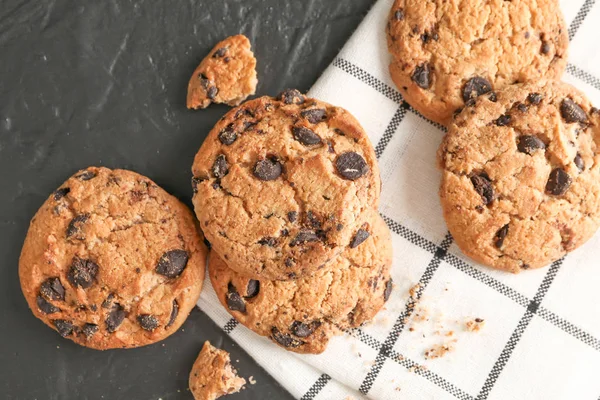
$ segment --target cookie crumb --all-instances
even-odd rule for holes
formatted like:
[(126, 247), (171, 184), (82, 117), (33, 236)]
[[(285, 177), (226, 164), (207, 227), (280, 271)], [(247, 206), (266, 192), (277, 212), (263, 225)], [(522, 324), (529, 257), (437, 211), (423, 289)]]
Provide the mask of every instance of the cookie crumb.
[[(238, 377), (230, 362), (230, 356), (226, 351), (215, 348), (206, 340), (202, 349), (191, 370), (189, 380), (189, 387), (196, 400), (204, 400), (215, 399), (224, 395), (238, 392), (246, 383), (245, 379)], [(253, 377), (249, 378), (252, 384)]]
[(417, 283), (409, 289), (409, 295), (414, 299), (416, 299), (417, 294), (420, 288), (421, 288), (421, 284), (419, 283)]
[(474, 332), (478, 332), (482, 329), (485, 324), (485, 323), (484, 319), (479, 318), (475, 318), (475, 319), (467, 321), (466, 323), (466, 327), (467, 331)]
[(450, 345), (446, 344), (441, 344), (443, 345), (438, 345), (434, 346), (428, 350), (424, 352), (425, 359), (434, 359), (443, 357), (448, 353), (454, 350), (454, 347)]
[(256, 384), (256, 381), (253, 376), (251, 376), (248, 378), (248, 382), (252, 385)]

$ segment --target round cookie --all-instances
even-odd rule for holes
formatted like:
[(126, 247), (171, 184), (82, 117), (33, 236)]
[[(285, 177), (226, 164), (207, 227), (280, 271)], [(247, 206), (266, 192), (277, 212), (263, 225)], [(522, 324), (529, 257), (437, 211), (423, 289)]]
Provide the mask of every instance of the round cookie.
[(166, 338), (181, 326), (198, 299), (202, 286), (207, 253), (192, 213), (180, 202), (149, 179), (131, 171), (91, 167), (75, 174), (49, 196), (32, 220), (20, 257), (19, 274), (23, 293), (34, 315), (64, 336), (81, 345), (96, 349), (127, 348), (143, 346)]
[(555, 81), (545, 83), (516, 85), (499, 92), (495, 102), (482, 96), (474, 106), (466, 108), (449, 127), (449, 131), (438, 152), (438, 156), (443, 175), (440, 193), (445, 218), (451, 233), (463, 252), (477, 261), (496, 268), (513, 272), (545, 266), (580, 246), (592, 236), (600, 225), (600, 115), (581, 92), (567, 84)]
[(211, 252), (209, 263), (209, 275), (218, 298), (231, 315), (247, 327), (260, 335), (268, 337), (277, 344), (291, 351), (302, 353), (320, 353), (324, 351), (331, 336), (342, 334), (341, 330), (359, 326), (373, 318), (389, 297), (392, 289), (392, 283), (389, 272), (392, 260), (392, 248), (389, 230), (383, 220), (374, 211), (361, 243), (347, 249), (331, 263), (331, 268), (319, 270), (312, 277), (291, 281), (253, 280), (231, 270), (215, 252)]
[(526, 0), (491, 0), (484, 3), (477, 0), (466, 0), (459, 3), (441, 0), (426, 1), (414, 0), (396, 0), (390, 12), (387, 30), (388, 49), (392, 56), (390, 71), (392, 78), (405, 100), (426, 117), (436, 122), (447, 125), (451, 122), (453, 114), (480, 95), (488, 93), (493, 98), (493, 92), (515, 83), (534, 82), (543, 78), (553, 79), (561, 76), (566, 66), (568, 41), (568, 31), (557, 0), (530, 1)]
[(304, 96), (295, 90), (287, 90), (277, 98), (263, 97), (249, 101), (226, 114), (211, 131), (196, 156), (192, 167), (195, 211), (205, 235), (217, 253), (236, 271), (256, 279), (287, 280), (310, 275), (342, 251), (355, 237), (364, 222), (365, 212), (377, 207), (380, 193), (380, 178), (375, 154), (367, 135), (356, 119), (343, 109)]

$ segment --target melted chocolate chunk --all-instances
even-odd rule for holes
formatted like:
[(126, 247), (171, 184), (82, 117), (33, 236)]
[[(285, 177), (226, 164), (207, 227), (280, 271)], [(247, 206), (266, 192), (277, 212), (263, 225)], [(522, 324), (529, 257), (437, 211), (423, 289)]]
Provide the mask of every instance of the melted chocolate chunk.
[(115, 303), (112, 308), (107, 317), (105, 321), (106, 326), (108, 333), (112, 333), (116, 331), (126, 317), (127, 313), (121, 305), (117, 303)]
[(505, 239), (508, 234), (509, 229), (509, 225), (507, 224), (506, 224), (496, 233), (495, 238), (494, 244), (498, 249), (502, 248)]
[(71, 321), (69, 321), (61, 319), (57, 319), (52, 321), (58, 332), (62, 337), (66, 337), (71, 335), (72, 334), (74, 330), (74, 326)]
[(340, 175), (345, 179), (353, 181), (363, 176), (369, 172), (369, 168), (365, 160), (362, 156), (357, 153), (353, 152), (346, 152), (337, 157), (335, 164), (337, 170)]
[(85, 289), (89, 288), (92, 285), (96, 278), (99, 268), (97, 264), (90, 260), (82, 259), (78, 257), (74, 257), (71, 264), (69, 271), (67, 275), (67, 278), (72, 285), (78, 287)]
[(393, 287), (393, 283), (391, 277), (390, 280), (387, 281), (385, 285), (384, 296), (384, 301), (387, 301), (389, 298), (391, 294)]
[(551, 172), (546, 187), (546, 191), (551, 194), (558, 196), (562, 195), (567, 192), (572, 182), (572, 180), (568, 173), (566, 173), (563, 169), (557, 168)]
[(482, 77), (473, 77), (466, 82), (463, 88), (462, 98), (465, 103), (471, 99), (475, 99), (480, 96), (484, 94), (492, 91), (492, 86), (490, 82), (486, 79)]
[(82, 228), (85, 223), (89, 220), (90, 214), (84, 213), (74, 217), (70, 222), (66, 230), (66, 238), (73, 238), (79, 240), (84, 240), (85, 238), (82, 232)]
[(411, 77), (412, 81), (418, 86), (423, 89), (428, 89), (432, 86), (431, 73), (431, 66), (427, 63), (423, 63), (416, 67)]
[(87, 181), (93, 179), (95, 176), (96, 178), (96, 173), (86, 170), (74, 177), (82, 181)]
[(292, 127), (292, 131), (294, 139), (306, 146), (316, 145), (321, 143), (321, 139), (316, 133), (311, 130), (307, 128), (301, 127)]
[(83, 326), (81, 331), (86, 338), (89, 339), (97, 332), (99, 328), (96, 324), (88, 323), (87, 323)]
[(230, 145), (234, 143), (237, 139), (238, 137), (232, 126), (232, 124), (231, 124), (225, 128), (218, 134), (218, 138), (221, 143), (225, 145)]
[(37, 296), (36, 301), (38, 307), (43, 313), (48, 314), (59, 312), (60, 310), (59, 308), (54, 306), (41, 296)]
[(316, 124), (323, 121), (327, 118), (325, 109), (307, 109), (309, 110), (305, 110), (300, 113), (302, 117), (308, 121), (313, 124)]
[(546, 147), (544, 143), (538, 138), (534, 136), (527, 135), (523, 135), (518, 138), (517, 147), (520, 152), (525, 153), (529, 155), (533, 154), (537, 150), (544, 150)]
[(49, 278), (43, 282), (40, 288), (40, 294), (47, 299), (52, 300), (59, 300), (64, 301), (65, 297), (65, 290), (61, 283), (59, 278)]
[(228, 291), (226, 294), (226, 303), (229, 309), (233, 311), (238, 311), (242, 313), (246, 313), (246, 306), (244, 300), (238, 292), (234, 285), (230, 282), (228, 285)]
[(151, 331), (155, 330), (159, 325), (158, 319), (153, 315), (149, 314), (142, 314), (137, 316), (137, 320), (140, 325), (144, 330)]
[(285, 90), (279, 94), (278, 98), (285, 104), (303, 104), (305, 100), (304, 96), (298, 90), (294, 89), (287, 89)]
[(565, 98), (561, 103), (560, 107), (560, 111), (563, 118), (567, 123), (580, 122), (587, 122), (587, 115), (583, 109), (571, 99)]
[(321, 325), (321, 321), (314, 321), (308, 324), (306, 324), (300, 321), (294, 321), (290, 327), (290, 331), (296, 336), (304, 338), (309, 336), (314, 333), (315, 330)]
[(487, 176), (483, 174), (479, 175), (474, 175), (471, 177), (471, 181), (477, 193), (481, 196), (484, 203), (486, 205), (490, 204), (494, 199), (494, 192), (493, 187), (491, 182)]
[(263, 181), (271, 181), (276, 179), (282, 174), (283, 170), (282, 164), (278, 160), (274, 158), (267, 158), (257, 162), (254, 168), (253, 173), (255, 177)]
[(64, 187), (66, 188), (60, 188), (56, 190), (53, 194), (53, 197), (55, 201), (57, 201), (61, 199), (65, 196), (70, 192), (70, 188), (68, 187)]
[(258, 280), (250, 279), (248, 282), (247, 287), (246, 294), (245, 298), (247, 299), (252, 298), (257, 296), (260, 290), (260, 283)]
[(278, 328), (272, 327), (271, 333), (273, 340), (282, 346), (288, 348), (295, 348), (300, 346), (304, 344), (305, 342), (291, 337), (290, 335), (280, 332)]
[(319, 237), (318, 236), (314, 231), (306, 230), (301, 230), (296, 236), (290, 243), (289, 246), (292, 247), (310, 242), (315, 242), (319, 241)]
[(189, 257), (187, 251), (179, 249), (168, 251), (162, 255), (157, 264), (156, 271), (157, 273), (170, 278), (174, 278), (180, 275), (186, 267)]
[(224, 177), (228, 174), (229, 170), (229, 166), (225, 155), (221, 154), (216, 157), (216, 158), (214, 163), (212, 167), (212, 171), (215, 178), (220, 179)]
[(364, 229), (360, 228), (357, 232), (352, 240), (350, 244), (350, 248), (352, 248), (352, 249), (357, 247), (365, 241), (367, 240), (370, 235), (370, 233)]
[(174, 322), (179, 312), (179, 306), (177, 301), (175, 300), (173, 300), (171, 315), (170, 316), (169, 321), (165, 327), (165, 328), (169, 328)]

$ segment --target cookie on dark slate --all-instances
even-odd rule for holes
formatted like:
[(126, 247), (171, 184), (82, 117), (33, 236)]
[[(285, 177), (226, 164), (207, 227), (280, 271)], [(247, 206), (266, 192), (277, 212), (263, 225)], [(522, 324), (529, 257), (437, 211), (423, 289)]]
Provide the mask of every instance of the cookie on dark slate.
[(192, 168), (195, 210), (203, 231), (215, 251), (235, 270), (256, 279), (287, 280), (310, 275), (342, 251), (352, 240), (364, 221), (365, 212), (377, 207), (380, 193), (380, 179), (375, 153), (365, 132), (357, 121), (345, 110), (304, 96), (295, 90), (286, 90), (278, 98), (264, 97), (249, 101), (226, 114), (211, 131), (195, 158)]
[(166, 338), (181, 326), (198, 299), (202, 287), (207, 251), (192, 214), (184, 205), (149, 179), (131, 171), (91, 167), (74, 175), (49, 196), (32, 220), (21, 254), (19, 272), (23, 292), (35, 316), (62, 335), (84, 346), (97, 349), (128, 348), (150, 344)]
[(218, 298), (226, 309), (238, 320), (247, 327), (260, 335), (268, 337), (278, 345), (292, 351), (302, 353), (320, 353), (324, 351), (331, 337), (342, 333), (341, 330), (359, 326), (372, 319), (391, 295), (392, 287), (390, 269), (392, 258), (392, 246), (389, 230), (383, 220), (373, 211), (369, 223), (362, 228), (366, 233), (361, 234), (361, 243), (347, 249), (331, 263), (331, 268), (317, 271), (312, 277), (289, 281), (254, 280), (231, 270), (215, 252), (211, 252), (209, 263), (209, 274)]
[(206, 58), (201, 62), (192, 75), (188, 84), (187, 107), (191, 109), (206, 108), (212, 103), (225, 103), (232, 106), (237, 106), (249, 96), (255, 93), (257, 83), (256, 60), (251, 50), (250, 40), (243, 35), (235, 35), (220, 42), (214, 47)]
[(558, 0), (524, 1), (491, 0), (484, 3), (477, 0), (467, 0), (457, 3), (443, 0), (424, 1), (416, 0), (396, 0), (390, 12), (387, 28), (388, 49), (392, 56), (390, 71), (392, 78), (405, 100), (426, 117), (436, 122), (447, 125), (456, 111), (472, 105), (478, 96), (486, 96), (493, 99), (496, 91), (515, 83), (560, 78), (567, 64), (568, 30), (560, 10)]
[(496, 101), (481, 99), (469, 112), (463, 111), (450, 126), (448, 134), (438, 151), (439, 163), (444, 173), (440, 193), (445, 218), (452, 235), (463, 252), (477, 261), (496, 268), (513, 272), (545, 266), (585, 243), (596, 231), (600, 223), (600, 115), (583, 94), (568, 84), (554, 81), (546, 83), (515, 85), (497, 93)]

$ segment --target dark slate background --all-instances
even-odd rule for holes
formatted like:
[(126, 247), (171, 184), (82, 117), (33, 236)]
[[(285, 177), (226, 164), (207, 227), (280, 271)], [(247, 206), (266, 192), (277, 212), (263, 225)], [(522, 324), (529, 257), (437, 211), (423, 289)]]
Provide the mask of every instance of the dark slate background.
[(190, 169), (193, 157), (212, 125), (229, 109), (224, 106), (211, 106), (209, 110), (193, 112), (185, 108), (187, 81), (194, 68), (215, 43), (229, 35), (243, 33), (249, 37), (258, 60), (259, 95), (273, 95), (290, 86), (306, 92), (337, 53), (372, 4), (374, 0), (266, 0), (132, 1), (0, 0), (0, 261), (0, 393), (3, 399), (191, 399), (186, 383), (191, 366), (205, 339), (231, 352), (235, 367), (246, 377), (253, 375), (258, 383), (227, 399), (284, 399), (292, 397), (199, 310), (194, 310), (181, 330), (161, 343), (138, 349), (100, 352), (80, 347), (61, 337), (32, 316), (20, 290), (17, 270), (19, 254), (29, 221), (46, 197), (76, 170), (92, 165), (131, 169), (147, 176), (191, 206)]

